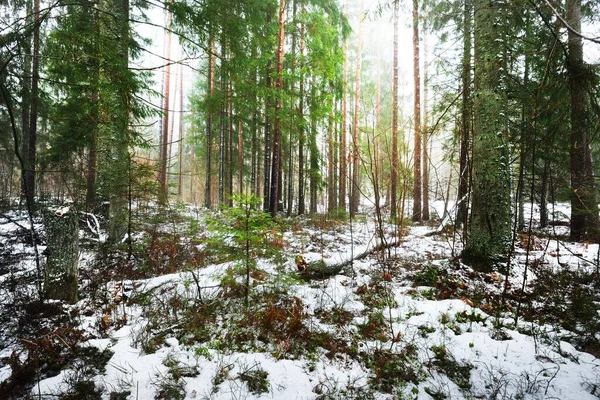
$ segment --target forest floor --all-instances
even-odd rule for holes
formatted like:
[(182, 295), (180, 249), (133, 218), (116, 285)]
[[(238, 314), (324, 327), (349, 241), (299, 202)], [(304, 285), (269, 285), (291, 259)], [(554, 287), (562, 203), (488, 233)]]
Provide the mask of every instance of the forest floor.
[[(380, 225), (386, 242), (399, 244), (357, 260), (336, 275), (310, 280), (297, 270), (305, 264), (335, 265), (381, 244), (374, 217), (362, 217), (351, 223), (321, 216), (280, 219), (275, 224), (243, 213), (224, 215), (183, 206), (160, 216), (147, 207), (136, 210), (132, 247), (108, 248), (102, 224), (87, 214), (81, 217), (80, 302), (70, 305), (55, 301), (38, 302), (33, 244), (24, 211), (0, 212), (0, 398), (65, 399), (452, 399), (600, 399), (600, 285), (598, 244), (568, 243), (566, 226), (536, 229), (537, 217), (533, 212), (531, 235), (518, 235), (508, 269), (505, 263), (492, 271), (477, 271), (461, 263), (462, 234), (436, 224), (405, 227), (399, 236), (395, 225)], [(45, 247), (42, 219), (35, 223), (40, 253)], [(558, 204), (554, 209), (554, 220), (566, 219), (569, 207)]]

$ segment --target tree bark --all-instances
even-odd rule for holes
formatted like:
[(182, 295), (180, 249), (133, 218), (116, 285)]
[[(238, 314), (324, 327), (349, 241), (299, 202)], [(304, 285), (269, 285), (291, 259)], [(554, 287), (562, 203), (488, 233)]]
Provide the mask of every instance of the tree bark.
[[(588, 113), (586, 105), (586, 94), (589, 84), (589, 76), (593, 73), (586, 67), (583, 57), (583, 49), (582, 38), (571, 30), (568, 30), (568, 45), (567, 70), (571, 102), (570, 164), (571, 174), (571, 240), (580, 241), (589, 238), (597, 239), (599, 235), (598, 222), (598, 208), (594, 188), (594, 180), (591, 157), (590, 138), (588, 122)], [(581, 0), (567, 0), (567, 21), (576, 32), (581, 32)]]
[(423, 54), (424, 52), (423, 71), (424, 76), (423, 83), (423, 108), (422, 151), (422, 197), (423, 201), (422, 208), (422, 219), (427, 222), (430, 218), (429, 201), (429, 166), (430, 162), (429, 157), (429, 137), (430, 133), (428, 123), (428, 90), (427, 45), (427, 18), (424, 16), (423, 31), (425, 34), (423, 41)]
[(398, 170), (399, 159), (398, 152), (398, 76), (399, 72), (398, 55), (398, 51), (399, 43), (398, 39), (399, 17), (399, 0), (395, 0), (393, 12), (394, 36), (393, 63), (393, 75), (392, 98), (392, 157), (391, 161), (390, 186), (390, 212), (392, 221), (396, 221), (397, 216)]
[(25, 195), (31, 207), (34, 207), (34, 202), (36, 190), (35, 187), (37, 143), (37, 127), (39, 100), (39, 74), (40, 52), (40, 27), (41, 23), (40, 16), (40, 0), (34, 0), (33, 5), (34, 20), (33, 43), (31, 87), (29, 126), (26, 164), (24, 179)]
[[(213, 112), (212, 101), (207, 110), (206, 121), (206, 159), (204, 204), (206, 208), (210, 209), (212, 206), (212, 140), (213, 126)], [(208, 96), (211, 101), (214, 95), (215, 81), (215, 56), (216, 50), (214, 40), (211, 36), (209, 40), (209, 53), (207, 81), (208, 85)]]
[(505, 137), (505, 126), (503, 116), (503, 108), (506, 104), (506, 91), (502, 86), (501, 71), (504, 64), (500, 35), (506, 6), (504, 0), (493, 0), (484, 5), (479, 3), (475, 10), (475, 83), (474, 106), (473, 193), (472, 221), (466, 247), (463, 253), (463, 260), (481, 270), (490, 269), (496, 263), (505, 259), (511, 240), (510, 213), (510, 184), (508, 148)]
[(280, 185), (281, 149), (281, 121), (283, 85), (283, 68), (285, 21), (285, 12), (286, 4), (285, 0), (280, 0), (279, 5), (279, 16), (278, 21), (279, 25), (278, 44), (276, 55), (277, 63), (276, 72), (277, 70), (275, 111), (274, 120), (272, 163), (271, 178), (271, 182), (270, 205), (269, 210), (272, 216), (276, 216), (278, 209), (278, 205)]
[[(339, 153), (340, 151), (340, 179), (339, 202), (339, 207), (345, 211), (346, 207), (346, 200), (347, 192), (346, 188), (347, 180), (347, 166), (348, 162), (347, 147), (347, 123), (348, 106), (347, 102), (348, 98), (347, 88), (348, 84), (348, 63), (347, 56), (348, 50), (347, 39), (344, 39), (343, 48), (344, 59), (343, 62), (343, 72), (342, 95), (342, 123), (340, 146)], [(346, 0), (344, 7), (346, 16), (348, 13), (348, 0)]]
[(350, 216), (353, 217), (357, 214), (359, 208), (360, 198), (360, 155), (359, 128), (360, 106), (361, 69), (362, 60), (361, 56), (362, 50), (362, 20), (363, 0), (360, 0), (359, 5), (359, 22), (357, 44), (356, 73), (355, 83), (353, 127), (353, 143), (352, 172), (352, 186), (350, 210)]
[(335, 182), (335, 172), (336, 168), (334, 155), (335, 151), (335, 141), (334, 134), (335, 136), (334, 121), (334, 108), (332, 107), (329, 114), (327, 144), (328, 174), (327, 172), (328, 200), (328, 212), (330, 213), (334, 212), (337, 206), (337, 200)]
[[(301, 215), (305, 213), (305, 190), (304, 186), (305, 180), (305, 160), (304, 149), (306, 140), (305, 135), (304, 99), (305, 91), (305, 86), (303, 68), (301, 68), (299, 88), (299, 108), (298, 112), (299, 122), (298, 126), (299, 130), (298, 155), (298, 215)], [(302, 22), (300, 32), (300, 55), (303, 56), (305, 47), (305, 24)], [(304, 4), (302, 7), (302, 12), (304, 12)]]
[(462, 72), (462, 99), (461, 114), (460, 137), (459, 174), (459, 183), (457, 196), (458, 208), (457, 206), (456, 226), (461, 226), (467, 230), (468, 214), (468, 195), (470, 175), (469, 154), (471, 130), (471, 43), (471, 27), (472, 9), (471, 0), (465, 0), (464, 4), (463, 27), (463, 49)]
[(420, 78), (420, 74), (419, 35), (419, 29), (418, 25), (419, 15), (419, 5), (418, 0), (413, 0), (413, 69), (414, 91), (414, 106), (413, 111), (414, 133), (414, 151), (413, 176), (414, 180), (413, 191), (413, 211), (412, 220), (417, 222), (422, 220), (422, 201), (421, 160), (421, 146), (422, 142), (421, 131)]
[(44, 212), (44, 222), (47, 238), (47, 246), (46, 250), (47, 260), (45, 271), (44, 294), (46, 298), (51, 299), (63, 300), (72, 303), (77, 302), (78, 298), (77, 274), (79, 255), (79, 235), (78, 216), (77, 211), (67, 208), (55, 210), (51, 209)]
[(218, 200), (219, 206), (223, 206), (225, 203), (225, 186), (226, 142), (227, 111), (226, 104), (226, 78), (225, 65), (224, 65), (226, 58), (225, 41), (224, 34), (221, 40), (220, 80), (220, 96), (221, 100), (220, 105), (219, 152), (219, 165), (218, 188), (219, 186)]
[(168, 168), (169, 142), (169, 114), (170, 92), (170, 71), (171, 49), (171, 41), (172, 37), (171, 30), (172, 14), (167, 10), (167, 29), (165, 49), (165, 63), (164, 76), (165, 82), (163, 96), (163, 111), (161, 140), (161, 146), (159, 158), (159, 173), (158, 177), (159, 185), (159, 193), (158, 200), (160, 205), (165, 205), (168, 199), (168, 177), (167, 172)]

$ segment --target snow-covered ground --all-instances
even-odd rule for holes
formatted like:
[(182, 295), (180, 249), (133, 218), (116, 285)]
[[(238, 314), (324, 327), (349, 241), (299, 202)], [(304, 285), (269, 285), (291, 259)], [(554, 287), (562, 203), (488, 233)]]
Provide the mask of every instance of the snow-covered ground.
[[(474, 271), (460, 263), (461, 233), (441, 232), (438, 226), (409, 226), (401, 237), (394, 236), (395, 226), (385, 225), (386, 243), (400, 242), (383, 257), (372, 254), (329, 278), (304, 282), (296, 272), (295, 258), (300, 255), (308, 262), (322, 260), (327, 264), (341, 263), (380, 244), (372, 217), (351, 224), (299, 219), (282, 232), (281, 257), (258, 260), (247, 307), (235, 290), (245, 278), (231, 261), (211, 263), (147, 279), (107, 279), (75, 305), (65, 306), (74, 328), (82, 330), (85, 338), (76, 345), (110, 351), (107, 364), (83, 377), (85, 366), (76, 360), (65, 364), (58, 375), (43, 378), (29, 389), (31, 397), (53, 399), (61, 393), (73, 393), (76, 381), (93, 381), (101, 399), (183, 398), (188, 399), (348, 399), (449, 398), (596, 399), (600, 397), (600, 359), (576, 349), (578, 332), (568, 331), (558, 322), (535, 316), (534, 291), (539, 282), (537, 271), (592, 273), (598, 269), (598, 244), (567, 243), (552, 236), (552, 232), (535, 231), (535, 239), (528, 238), (529, 251), (518, 240), (507, 281), (501, 271), (486, 273)], [(8, 282), (15, 273), (35, 275), (31, 246), (11, 238), (21, 227), (5, 218), (0, 223), (1, 254), (20, 253), (19, 260), (2, 267), (1, 290), (5, 306), (14, 301)], [(23, 363), (31, 349), (7, 334), (20, 335), (6, 327), (0, 347), (0, 382), (9, 381), (12, 371), (9, 355), (18, 350)], [(98, 269), (95, 252), (89, 249), (81, 255), (81, 270)], [(212, 245), (181, 236), (181, 241), (203, 251)], [(11, 213), (9, 218), (27, 227), (23, 214)], [(596, 311), (599, 320), (598, 283), (594, 283)], [(507, 284), (505, 308), (498, 302)], [(556, 209), (568, 216), (567, 206), (557, 205)]]

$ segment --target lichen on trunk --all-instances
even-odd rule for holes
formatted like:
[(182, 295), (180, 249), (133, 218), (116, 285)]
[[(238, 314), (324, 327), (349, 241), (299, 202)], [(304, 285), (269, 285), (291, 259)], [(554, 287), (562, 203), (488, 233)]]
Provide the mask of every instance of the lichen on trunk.
[(75, 210), (66, 207), (57, 209), (48, 209), (44, 211), (44, 222), (47, 239), (47, 248), (45, 252), (47, 258), (45, 271), (44, 294), (46, 298), (51, 299), (64, 300), (74, 304), (78, 299), (77, 275), (79, 255), (79, 239), (78, 216)]

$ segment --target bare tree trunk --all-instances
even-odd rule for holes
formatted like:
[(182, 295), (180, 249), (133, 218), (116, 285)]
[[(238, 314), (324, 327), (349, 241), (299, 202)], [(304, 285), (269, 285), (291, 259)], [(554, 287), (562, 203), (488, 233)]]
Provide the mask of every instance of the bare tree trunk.
[(397, 194), (398, 190), (397, 186), (398, 180), (398, 122), (398, 75), (399, 71), (398, 58), (398, 51), (399, 43), (398, 39), (399, 17), (399, 0), (395, 0), (393, 13), (394, 35), (393, 66), (392, 106), (392, 153), (390, 181), (390, 197), (391, 217), (392, 221), (395, 221), (397, 217)]
[(165, 62), (164, 76), (165, 82), (163, 96), (163, 105), (162, 138), (159, 160), (159, 172), (158, 176), (159, 186), (159, 194), (158, 198), (159, 204), (163, 205), (166, 204), (168, 197), (168, 178), (167, 173), (168, 165), (169, 139), (169, 113), (170, 91), (170, 77), (171, 43), (172, 34), (171, 33), (172, 17), (171, 13), (167, 10), (167, 32), (166, 39)]
[(279, 5), (279, 16), (278, 21), (279, 25), (278, 46), (276, 54), (277, 64), (277, 75), (276, 88), (277, 92), (275, 104), (275, 116), (273, 138), (273, 145), (271, 179), (270, 207), (269, 210), (272, 216), (276, 216), (278, 209), (278, 204), (280, 185), (281, 148), (281, 113), (282, 107), (281, 94), (283, 90), (283, 68), (285, 21), (285, 10), (286, 4), (285, 0), (280, 0)]
[[(206, 120), (206, 169), (204, 201), (205, 207), (210, 209), (212, 205), (212, 190), (211, 186), (212, 176), (212, 144), (213, 122), (213, 109), (209, 106), (207, 111)], [(214, 96), (215, 80), (215, 52), (216, 52), (214, 40), (211, 36), (209, 40), (209, 53), (207, 81), (208, 85), (208, 93), (211, 98)]]
[[(24, 162), (26, 167), (21, 176), (21, 191), (23, 196), (27, 195), (26, 175), (28, 155), (31, 99), (32, 93), (31, 89), (32, 63), (31, 58), (33, 57), (28, 53), (33, 53), (32, 48), (31, 38), (27, 37), (22, 39), (25, 43), (24, 65), (23, 70), (21, 97), (21, 119), (22, 123), (21, 132), (21, 147), (20, 151), (21, 157)], [(32, 0), (26, 0), (26, 25), (30, 25), (33, 23), (34, 15)]]
[(471, 0), (465, 0), (464, 7), (463, 32), (463, 38), (462, 93), (461, 125), (460, 130), (459, 182), (457, 197), (458, 207), (457, 206), (456, 225), (467, 229), (468, 223), (468, 194), (470, 178), (470, 171), (469, 154), (471, 131), (471, 44), (471, 27), (472, 9)]
[(545, 228), (548, 224), (548, 186), (550, 171), (550, 163), (548, 160), (544, 160), (544, 166), (541, 181), (540, 207), (540, 228)]
[(421, 132), (421, 116), (420, 93), (420, 68), (419, 63), (420, 59), (419, 50), (419, 29), (418, 25), (419, 15), (419, 5), (418, 0), (413, 0), (413, 51), (414, 55), (413, 60), (414, 96), (414, 108), (413, 112), (414, 132), (414, 158), (413, 171), (414, 175), (413, 198), (413, 213), (412, 220), (417, 222), (422, 220), (422, 211), (421, 206), (422, 200), (421, 161), (421, 155), (422, 151), (421, 146), (422, 139)]
[(327, 147), (328, 155), (327, 154), (328, 162), (328, 173), (327, 177), (328, 193), (328, 212), (331, 213), (336, 209), (337, 205), (337, 201), (335, 182), (335, 164), (334, 155), (335, 151), (334, 126), (334, 111), (333, 106), (330, 111), (328, 125)]
[(422, 179), (423, 189), (423, 202), (422, 217), (424, 221), (428, 221), (430, 219), (429, 200), (429, 166), (430, 162), (429, 157), (429, 137), (430, 133), (428, 123), (428, 80), (427, 57), (427, 19), (425, 16), (423, 26), (423, 31), (425, 35), (424, 40), (423, 38), (424, 46), (423, 50), (424, 56), (423, 69), (424, 73), (423, 86), (423, 130), (422, 134), (423, 144), (422, 148), (423, 152)]
[[(263, 209), (266, 211), (270, 211), (270, 206), (271, 196), (270, 197), (271, 182), (271, 130), (269, 113), (271, 105), (271, 62), (269, 61), (267, 65), (265, 78), (266, 88), (265, 111), (264, 143), (264, 174), (263, 197)], [(270, 11), (267, 11), (266, 24), (270, 26), (272, 18)]]
[(359, 131), (360, 101), (361, 72), (362, 34), (362, 20), (363, 0), (360, 0), (359, 7), (359, 19), (357, 51), (355, 87), (355, 97), (353, 123), (353, 151), (352, 164), (353, 168), (352, 173), (352, 189), (350, 209), (350, 216), (354, 217), (358, 211), (360, 200), (360, 189), (359, 185), (360, 181), (360, 167)]
[(220, 206), (225, 205), (225, 180), (226, 148), (226, 130), (227, 110), (225, 101), (226, 85), (226, 76), (224, 62), (225, 64), (226, 57), (224, 34), (221, 43), (221, 56), (220, 87), (221, 93), (220, 116), (219, 148), (219, 168), (218, 185), (219, 189), (218, 198), (218, 202)]
[(568, 30), (568, 47), (567, 70), (569, 82), (571, 101), (571, 133), (570, 137), (571, 147), (570, 161), (571, 175), (571, 240), (580, 241), (588, 237), (597, 238), (599, 234), (598, 223), (598, 208), (594, 188), (594, 181), (591, 158), (590, 139), (588, 121), (588, 114), (586, 106), (586, 95), (589, 82), (587, 67), (584, 63), (582, 38), (576, 32), (581, 32), (581, 0), (567, 0), (567, 20), (575, 32)]
[(77, 282), (79, 253), (79, 238), (78, 215), (76, 211), (67, 207), (66, 209), (48, 210), (44, 211), (44, 223), (47, 235), (47, 261), (45, 271), (44, 294), (47, 299), (56, 299), (74, 303), (78, 301), (78, 286)]
[(295, 90), (296, 74), (295, 76), (297, 57), (297, 38), (298, 34), (297, 23), (297, 10), (298, 0), (293, 0), (292, 15), (292, 42), (291, 49), (292, 53), (291, 74), (292, 77), (290, 90), (291, 98), (291, 103), (290, 107), (291, 111), (291, 123), (289, 131), (289, 154), (287, 178), (288, 178), (287, 193), (287, 207), (286, 214), (288, 217), (292, 215), (294, 184), (294, 156), (293, 139), (297, 130), (296, 131), (295, 94)]
[[(93, 78), (92, 103), (91, 118), (93, 126), (92, 127), (91, 137), (88, 148), (88, 155), (86, 177), (86, 208), (88, 211), (92, 211), (96, 203), (96, 185), (98, 161), (98, 123), (100, 115), (99, 108), (99, 102), (100, 98), (99, 93), (99, 80), (100, 68), (99, 61), (95, 61), (94, 64)], [(98, 12), (97, 9), (94, 13), (94, 18), (98, 21)], [(97, 30), (96, 32), (99, 36), (99, 24), (97, 24)], [(98, 47), (96, 44), (95, 52), (98, 53)]]
[(29, 129), (27, 150), (26, 167), (24, 177), (25, 195), (29, 203), (33, 208), (35, 195), (35, 182), (36, 158), (37, 126), (39, 99), (39, 93), (38, 84), (39, 80), (40, 46), (40, 27), (41, 23), (40, 16), (40, 0), (34, 0), (33, 5), (34, 20), (33, 43), (31, 87), (31, 96), (29, 124)]
[[(233, 206), (232, 198), (233, 190), (233, 186), (234, 166), (233, 162), (234, 158), (234, 124), (233, 101), (233, 84), (231, 76), (231, 71), (228, 74), (228, 90), (227, 94), (228, 104), (228, 130), (226, 151), (227, 161), (226, 165), (227, 175), (227, 191), (226, 195), (227, 199), (226, 203), (231, 207)], [(231, 56), (229, 53), (229, 63), (231, 60)]]
[[(305, 213), (305, 191), (304, 187), (305, 177), (305, 161), (304, 150), (305, 144), (304, 111), (304, 96), (305, 92), (304, 87), (304, 77), (303, 70), (301, 67), (299, 90), (299, 109), (298, 116), (301, 122), (298, 124), (299, 130), (298, 157), (298, 215), (301, 215)], [(300, 42), (300, 55), (304, 56), (305, 40), (305, 24), (301, 23)], [(304, 3), (302, 6), (302, 11), (304, 14)]]
[[(346, 200), (347, 192), (346, 188), (347, 180), (347, 165), (348, 161), (347, 152), (347, 133), (348, 95), (347, 91), (348, 75), (348, 65), (347, 54), (348, 52), (347, 39), (345, 39), (343, 45), (343, 51), (344, 57), (343, 66), (342, 111), (342, 123), (340, 146), (340, 180), (339, 203), (339, 208), (346, 210)], [(348, 13), (348, 0), (346, 0), (344, 7), (346, 16)]]
[(244, 166), (243, 157), (243, 134), (242, 123), (241, 118), (238, 122), (238, 193), (243, 195), (243, 164)]

